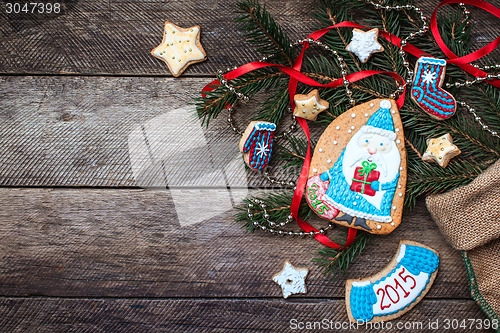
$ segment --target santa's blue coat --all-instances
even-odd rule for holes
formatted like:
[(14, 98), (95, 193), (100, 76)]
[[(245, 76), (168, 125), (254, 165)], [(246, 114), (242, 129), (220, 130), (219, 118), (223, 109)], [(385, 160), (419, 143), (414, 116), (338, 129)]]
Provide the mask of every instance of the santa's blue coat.
[[(399, 172), (392, 181), (381, 184), (378, 189), (375, 185), (371, 187), (376, 191), (382, 190), (386, 191), (382, 199), (381, 204), (379, 209), (366, 200), (360, 193), (352, 191), (343, 174), (343, 161), (345, 148), (338, 160), (331, 169), (321, 175), (320, 179), (324, 181), (330, 180), (329, 186), (325, 195), (325, 199), (336, 208), (349, 215), (381, 222), (391, 222), (391, 206), (396, 189), (399, 177)], [(377, 184), (379, 182), (372, 182)]]

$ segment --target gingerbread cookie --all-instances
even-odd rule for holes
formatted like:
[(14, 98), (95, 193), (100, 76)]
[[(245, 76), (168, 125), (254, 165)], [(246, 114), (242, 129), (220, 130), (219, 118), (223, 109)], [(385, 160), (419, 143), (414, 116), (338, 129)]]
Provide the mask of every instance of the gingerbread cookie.
[(445, 60), (428, 57), (422, 57), (417, 60), (415, 67), (415, 73), (414, 80), (411, 91), (411, 97), (422, 109), (435, 119), (442, 120), (449, 118), (456, 112), (456, 102), (453, 96), (448, 92), (441, 88), (445, 78), (446, 66), (447, 62)]
[(405, 240), (400, 242), (398, 251), (388, 266), (375, 275), (365, 279), (347, 280), (346, 285), (346, 305), (349, 318), (352, 322), (379, 322), (392, 320), (399, 317), (410, 310), (422, 300), (432, 286), (438, 272), (439, 256), (436, 251), (420, 243)]
[(299, 117), (314, 121), (317, 119), (318, 114), (326, 110), (329, 106), (329, 102), (321, 99), (318, 91), (319, 90), (315, 89), (306, 95), (298, 94), (297, 93), (294, 97), (295, 106), (294, 111), (294, 116)]
[(161, 44), (151, 51), (151, 54), (155, 57), (164, 61), (174, 77), (178, 77), (186, 70), (189, 65), (204, 61), (206, 58), (206, 54), (200, 42), (200, 28), (198, 25), (188, 28), (181, 28), (170, 22), (165, 22), (163, 40)]
[(252, 121), (247, 127), (240, 140), (239, 145), (240, 152), (244, 153), (244, 160), (247, 165), (254, 170), (261, 170), (265, 168), (269, 162), (273, 148), (274, 136), (274, 132), (277, 126), (273, 123), (264, 121)]
[(422, 157), (423, 161), (433, 162), (437, 162), (441, 167), (445, 168), (451, 159), (461, 153), (460, 149), (455, 145), (453, 143), (453, 139), (449, 133), (434, 139), (428, 139), (427, 142), (428, 147)]
[(291, 264), (287, 259), (284, 263), (282, 271), (281, 271), (273, 276), (273, 281), (280, 285), (282, 289), (283, 297), (287, 298), (291, 295), (299, 293), (306, 293), (307, 291), (305, 283), (305, 280), (309, 270), (306, 268), (296, 267)]
[(383, 52), (384, 48), (378, 41), (379, 29), (375, 28), (365, 32), (365, 31), (355, 28), (353, 30), (353, 36), (351, 42), (347, 45), (346, 50), (355, 54), (359, 58), (362, 63), (366, 63), (368, 60), (374, 53)]
[[(318, 140), (311, 163), (306, 194), (310, 206), (319, 216), (341, 225), (368, 231), (375, 234), (387, 234), (394, 230), (401, 222), (407, 176), (406, 171), (406, 155), (403, 128), (396, 103), (392, 100), (376, 99), (350, 109), (332, 122)], [(319, 198), (311, 200), (310, 193), (322, 194)], [(318, 189), (327, 187), (324, 193)], [(319, 199), (324, 205), (314, 201)]]

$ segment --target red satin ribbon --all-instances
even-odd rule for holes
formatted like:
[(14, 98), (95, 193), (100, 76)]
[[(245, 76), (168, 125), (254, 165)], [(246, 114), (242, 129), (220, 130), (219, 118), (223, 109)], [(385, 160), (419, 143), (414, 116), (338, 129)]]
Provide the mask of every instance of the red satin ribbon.
[[(357, 233), (357, 229), (349, 228), (348, 236), (344, 246), (337, 244), (323, 234), (319, 234), (317, 230), (298, 216), (298, 212), (307, 180), (308, 176), (311, 157), (310, 144), (310, 134), (306, 119), (301, 118), (297, 118), (298, 123), (303, 129), (308, 141), (308, 146), (303, 167), (297, 183), (291, 206), (291, 212), (301, 229), (308, 233), (312, 231), (318, 233), (313, 237), (326, 246), (337, 249), (348, 247), (352, 244)], [(224, 75), (224, 79), (231, 80), (260, 68), (271, 67), (275, 67), (290, 76), (289, 87), (290, 103), (294, 108), (294, 103), (293, 99), (299, 81), (310, 86), (334, 88), (343, 85), (343, 77), (327, 84), (322, 84), (307, 76), (300, 72), (304, 52), (309, 47), (309, 43), (305, 41), (302, 51), (295, 61), (293, 68), (281, 65), (262, 62), (254, 62), (246, 64)], [(351, 83), (377, 74), (387, 74), (404, 84), (404, 79), (394, 72), (368, 70), (351, 74), (346, 77)], [(202, 96), (206, 96), (205, 92), (212, 91), (220, 82), (215, 80), (202, 89)], [(324, 29), (312, 34), (308, 38), (318, 39), (330, 30)], [(398, 108), (401, 108), (404, 103), (405, 94), (403, 93), (397, 101)], [(329, 29), (336, 28), (334, 26)]]
[[(482, 57), (489, 53), (500, 44), (500, 36), (488, 45), (473, 53), (459, 58), (447, 47), (439, 34), (436, 19), (436, 14), (439, 7), (452, 3), (462, 3), (472, 5), (483, 9), (500, 18), (500, 9), (493, 6), (481, 0), (443, 0), (433, 13), (431, 21), (431, 30), (438, 44), (445, 54), (450, 58), (449, 63), (455, 64), (476, 77), (485, 77), (486, 73), (470, 65), (469, 63)], [(224, 79), (231, 80), (260, 68), (275, 67), (290, 76), (289, 85), (290, 104), (294, 107), (293, 97), (295, 94), (298, 82), (317, 87), (334, 88), (343, 84), (342, 78), (327, 84), (321, 84), (300, 72), (305, 50), (309, 47), (309, 42), (305, 41), (303, 47), (292, 68), (281, 65), (262, 62), (254, 62), (246, 64), (224, 75)], [(307, 122), (304, 118), (296, 118), (302, 128), (308, 140), (308, 146), (303, 167), (297, 183), (291, 207), (291, 212), (301, 229), (307, 232), (318, 232), (318, 230), (299, 218), (298, 212), (308, 176), (311, 158), (310, 143), (310, 134)], [(316, 234), (314, 238), (326, 246), (337, 249), (345, 248), (353, 243), (357, 229), (349, 228), (347, 240), (344, 246), (338, 245), (323, 234)], [(351, 74), (346, 77), (351, 83), (376, 74), (386, 74), (404, 83), (402, 77), (392, 72), (370, 70)], [(335, 28), (345, 27), (370, 29), (355, 23), (346, 21), (326, 28), (321, 29), (312, 33), (307, 37), (316, 40)], [(394, 45), (400, 47), (401, 39), (396, 36), (385, 31), (379, 30), (379, 34)], [(414, 56), (419, 57), (428, 55), (423, 51), (408, 43), (403, 49)], [(213, 91), (220, 82), (215, 80), (202, 89), (202, 97), (206, 96), (205, 92)], [(405, 90), (397, 101), (398, 108), (403, 107), (405, 96)], [(491, 80), (486, 82), (500, 88), (500, 80)]]
[[(487, 73), (469, 64), (470, 63), (486, 55), (494, 50), (500, 43), (500, 36), (498, 37), (492, 42), (486, 46), (474, 52), (459, 58), (447, 47), (440, 35), (439, 32), (436, 19), (437, 11), (442, 5), (457, 3), (462, 3), (480, 8), (485, 10), (499, 18), (500, 18), (500, 9), (481, 0), (443, 0), (434, 11), (431, 18), (431, 30), (436, 41), (442, 50), (450, 60), (448, 62), (456, 65), (476, 77), (485, 77)], [(495, 79), (493, 80), (486, 80), (486, 82), (500, 89), (500, 80)]]

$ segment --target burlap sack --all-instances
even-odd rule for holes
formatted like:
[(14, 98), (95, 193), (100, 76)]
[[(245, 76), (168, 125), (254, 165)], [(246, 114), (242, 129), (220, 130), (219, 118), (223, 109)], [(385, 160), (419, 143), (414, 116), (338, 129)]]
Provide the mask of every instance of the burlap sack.
[(491, 319), (499, 319), (500, 313), (500, 159), (468, 185), (458, 188), (443, 194), (428, 196), (426, 200), (427, 207), (445, 237), (455, 249), (461, 250), (465, 261), (469, 278), (472, 296)]

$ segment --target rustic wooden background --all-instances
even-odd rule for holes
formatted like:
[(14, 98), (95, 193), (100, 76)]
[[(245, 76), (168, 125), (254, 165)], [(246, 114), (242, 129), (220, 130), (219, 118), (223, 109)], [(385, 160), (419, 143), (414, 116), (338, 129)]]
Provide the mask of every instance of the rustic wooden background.
[[(4, 14), (4, 2), (0, 16), (0, 208), (0, 332), (74, 332), (79, 331), (120, 332), (249, 330), (288, 331), (291, 318), (301, 321), (347, 321), (344, 300), (344, 280), (372, 275), (385, 267), (395, 253), (399, 239), (419, 240), (440, 252), (441, 264), (437, 280), (425, 299), (399, 320), (405, 322), (456, 319), (485, 319), (484, 315), (470, 296), (464, 266), (460, 254), (447, 245), (421, 200), (413, 211), (407, 213), (401, 226), (389, 236), (377, 236), (347, 273), (334, 281), (311, 262), (320, 245), (311, 239), (274, 238), (261, 233), (246, 235), (240, 224), (234, 222), (232, 208), (188, 225), (180, 223), (170, 191), (164, 188), (168, 176), (155, 164), (139, 166), (143, 174), (134, 174), (130, 144), (131, 133), (152, 124), (170, 109), (187, 108), (202, 87), (212, 79), (217, 69), (254, 60), (258, 58), (236, 29), (232, 1), (156, 0), (99, 1), (95, 0), (65, 0), (62, 15)], [(202, 42), (208, 55), (206, 62), (192, 66), (181, 78), (173, 79), (164, 64), (148, 54), (161, 41), (163, 22), (167, 19), (182, 26), (198, 24), (202, 27)], [(177, 158), (201, 163), (209, 158), (216, 165), (225, 166), (231, 157), (226, 151), (234, 152), (237, 140), (219, 118), (204, 134), (209, 145), (215, 145), (218, 149), (189, 149), (178, 152)], [(308, 16), (313, 0), (266, 1), (269, 10), (295, 40), (314, 31), (314, 21)], [(271, 281), (271, 276), (280, 270), (284, 259), (311, 269), (307, 281), (308, 293), (283, 300), (279, 287)], [(498, 35), (498, 20), (471, 9), (476, 26), (474, 39), (479, 47)], [(205, 184), (214, 198), (227, 196), (226, 184)], [(202, 177), (201, 171), (193, 169), (189, 181), (177, 184), (197, 193), (195, 179)], [(250, 195), (260, 191), (266, 183), (249, 172)], [(420, 4), (430, 15), (438, 0), (425, 0)], [(163, 149), (177, 132), (166, 133)], [(245, 182), (235, 184), (235, 189), (245, 190)]]

